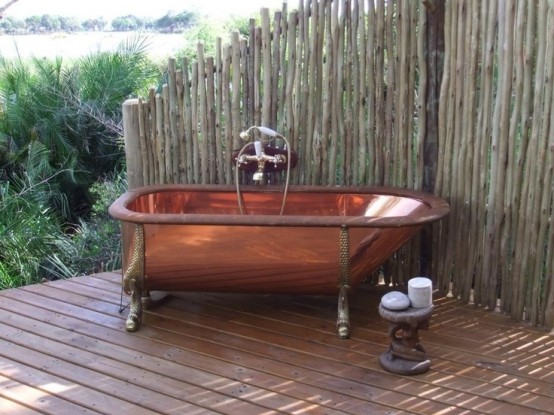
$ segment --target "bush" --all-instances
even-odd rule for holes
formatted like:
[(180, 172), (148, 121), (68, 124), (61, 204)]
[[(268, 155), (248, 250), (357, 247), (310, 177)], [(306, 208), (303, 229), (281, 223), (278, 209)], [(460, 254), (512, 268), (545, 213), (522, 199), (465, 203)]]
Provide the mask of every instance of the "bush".
[(60, 218), (51, 207), (56, 200), (59, 205), (64, 205), (63, 199), (58, 199), (59, 194), (51, 183), (54, 176), (47, 163), (43, 162), (49, 151), (39, 143), (35, 143), (29, 146), (29, 159), (24, 171), (12, 176), (10, 181), (0, 181), (0, 289), (9, 288), (37, 282), (49, 276), (48, 257), (56, 250), (59, 240), (67, 239), (62, 230)]
[(162, 76), (158, 66), (147, 58), (145, 38), (137, 37), (121, 45), (118, 51), (92, 54), (67, 64), (61, 59), (0, 60), (0, 289), (16, 287), (49, 279), (61, 278), (120, 268), (119, 227), (116, 221), (108, 217), (108, 205), (126, 189), (126, 181), (121, 174), (97, 181), (111, 172), (119, 170), (124, 160), (122, 142), (121, 105), (125, 99), (143, 94)]
[(17, 189), (7, 181), (0, 183), (0, 279), (0, 289), (12, 288), (43, 281), (117, 269), (121, 267), (121, 257), (120, 228), (118, 222), (108, 215), (108, 206), (126, 190), (127, 184), (124, 175), (120, 174), (92, 185), (91, 191), (95, 198), (90, 217), (87, 221), (81, 220), (79, 226), (67, 232), (62, 232), (61, 221), (54, 211), (48, 207), (50, 194), (48, 179), (37, 183), (27, 175)]
[(109, 216), (108, 209), (111, 203), (127, 190), (127, 182), (124, 175), (120, 173), (112, 176), (108, 179), (98, 182), (91, 187), (91, 193), (95, 199), (90, 216), (87, 220), (81, 220), (78, 227), (74, 229), (70, 237), (58, 241), (58, 255), (49, 259), (57, 270), (57, 277), (63, 278), (106, 271), (112, 271), (121, 267), (121, 233), (118, 221)]
[(204, 47), (204, 52), (205, 56), (215, 56), (216, 44), (217, 38), (221, 38), (224, 43), (228, 41), (230, 34), (237, 29), (242, 37), (248, 37), (249, 33), (249, 19), (244, 17), (231, 16), (222, 24), (219, 22), (206, 19), (201, 20), (194, 26), (184, 32), (184, 41), (185, 47), (177, 53), (177, 58), (186, 58), (189, 64), (197, 60), (197, 47), (198, 43), (202, 43)]
[[(56, 245), (56, 239), (65, 237), (60, 231), (59, 224), (50, 210), (43, 205), (29, 199), (28, 195), (20, 196), (21, 192), (17, 192), (11, 189), (8, 183), (3, 183), (0, 187), (0, 207), (3, 211), (0, 217), (0, 289), (11, 288), (38, 282), (49, 274), (46, 270), (48, 257)], [(39, 192), (34, 190), (34, 197)]]
[(122, 104), (127, 98), (146, 94), (149, 87), (162, 76), (159, 67), (149, 59), (146, 53), (147, 42), (145, 38), (135, 37), (122, 44), (116, 52), (97, 52), (68, 63), (60, 59), (0, 60), (0, 173), (5, 170), (7, 178), (12, 173), (21, 170), (21, 164), (27, 162), (29, 143), (39, 142), (49, 149), (48, 162), (53, 171), (64, 171), (54, 178), (59, 190), (66, 197), (69, 209), (61, 213), (66, 221), (76, 223), (80, 217), (87, 214), (91, 203), (89, 187), (105, 174), (114, 171), (124, 160), (124, 152), (121, 145), (122, 125)]

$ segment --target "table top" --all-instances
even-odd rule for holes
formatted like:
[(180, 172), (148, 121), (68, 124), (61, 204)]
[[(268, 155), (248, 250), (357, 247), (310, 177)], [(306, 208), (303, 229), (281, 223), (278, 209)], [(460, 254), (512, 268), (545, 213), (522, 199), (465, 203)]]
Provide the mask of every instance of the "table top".
[(410, 307), (406, 309), (402, 310), (391, 310), (384, 307), (380, 302), (379, 307), (379, 313), (381, 317), (390, 322), (397, 323), (417, 323), (423, 321), (427, 319), (431, 316), (433, 309), (433, 305), (423, 308), (418, 308)]

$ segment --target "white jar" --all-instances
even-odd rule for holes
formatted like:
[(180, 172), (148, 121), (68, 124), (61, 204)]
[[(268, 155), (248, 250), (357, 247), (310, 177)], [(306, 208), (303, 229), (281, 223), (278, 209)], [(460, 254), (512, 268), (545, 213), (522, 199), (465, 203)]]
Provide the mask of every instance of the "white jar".
[(429, 278), (423, 277), (416, 277), (408, 280), (408, 296), (410, 300), (411, 306), (414, 308), (423, 308), (428, 307), (432, 305), (432, 282)]

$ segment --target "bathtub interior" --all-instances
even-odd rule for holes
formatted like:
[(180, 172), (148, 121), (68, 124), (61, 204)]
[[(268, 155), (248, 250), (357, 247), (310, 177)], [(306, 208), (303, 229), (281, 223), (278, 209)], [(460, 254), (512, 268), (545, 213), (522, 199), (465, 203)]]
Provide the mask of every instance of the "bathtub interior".
[[(364, 217), (398, 217), (407, 216), (424, 211), (429, 208), (428, 204), (419, 199), (388, 194), (317, 192), (290, 192), (287, 197), (284, 215), (291, 216)], [(131, 212), (150, 214), (186, 214), (233, 215), (240, 215), (236, 192), (227, 191), (167, 190), (140, 194), (126, 206)], [(243, 191), (243, 197), (248, 215), (279, 215), (283, 194), (279, 192), (257, 191)]]

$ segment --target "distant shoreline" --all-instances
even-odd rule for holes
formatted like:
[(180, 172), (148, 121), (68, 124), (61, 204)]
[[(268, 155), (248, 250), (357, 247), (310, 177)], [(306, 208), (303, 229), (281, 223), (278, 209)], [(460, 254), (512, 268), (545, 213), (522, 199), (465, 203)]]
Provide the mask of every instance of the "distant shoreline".
[(118, 46), (127, 41), (135, 39), (137, 36), (145, 39), (147, 46), (147, 53), (154, 58), (170, 57), (185, 46), (185, 42), (183, 33), (171, 34), (144, 31), (134, 32), (116, 32), (112, 31), (98, 32), (85, 32), (70, 33), (59, 32), (44, 34), (32, 34), (0, 35), (0, 57), (9, 58), (45, 57), (52, 58), (58, 57), (67, 58), (75, 58), (99, 51), (111, 51), (116, 50)]

